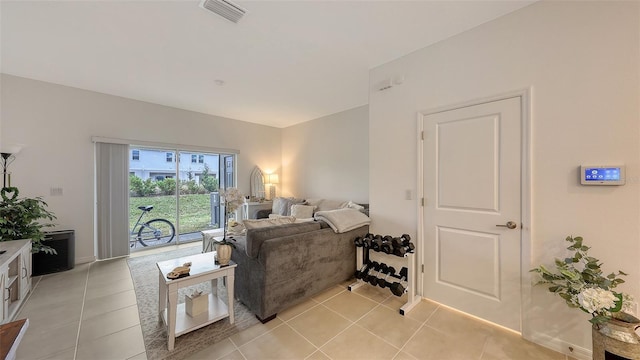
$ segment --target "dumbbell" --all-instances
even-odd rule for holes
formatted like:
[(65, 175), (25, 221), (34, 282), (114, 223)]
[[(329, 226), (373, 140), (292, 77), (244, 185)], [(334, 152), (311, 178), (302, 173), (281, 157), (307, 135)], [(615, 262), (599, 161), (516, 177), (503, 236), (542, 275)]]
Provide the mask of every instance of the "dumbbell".
[(404, 246), (394, 248), (393, 253), (394, 255), (402, 257), (407, 253), (411, 253), (415, 249), (415, 245), (413, 243), (409, 243), (406, 245), (402, 245)]
[(389, 285), (389, 288), (394, 295), (397, 296), (401, 296), (405, 293), (408, 283), (407, 284), (407, 279), (408, 269), (404, 266), (399, 273), (400, 277), (400, 279), (399, 277), (400, 282), (394, 282), (393, 284)]
[(383, 237), (380, 235), (375, 235), (373, 239), (371, 241), (372, 246), (371, 247), (374, 251), (378, 251), (379, 252), (384, 240), (383, 241)]
[(372, 261), (369, 265), (369, 266), (361, 275), (360, 279), (361, 279), (366, 282), (368, 282), (372, 275), (370, 275), (372, 271), (373, 270), (380, 265), (379, 264), (379, 263), (375, 261)]
[(363, 238), (358, 236), (354, 240), (354, 245), (357, 247), (363, 247), (364, 245), (364, 240)]
[(371, 237), (366, 237), (362, 239), (363, 243), (363, 247), (367, 249), (368, 249), (372, 248), (373, 244), (372, 243), (373, 238)]
[(382, 288), (392, 285), (392, 284), (387, 281), (390, 275), (392, 278), (395, 274), (395, 268), (391, 267), (387, 267), (386, 271), (384, 271), (386, 274), (384, 278), (379, 278), (377, 284)]
[(370, 273), (368, 277), (365, 281), (369, 282), (372, 285), (377, 285), (378, 280), (382, 274), (381, 270), (385, 264), (380, 264), (376, 263), (376, 265), (372, 269), (374, 273)]
[(366, 262), (362, 267), (361, 269), (356, 271), (355, 273), (355, 277), (358, 279), (361, 279), (368, 271), (368, 269), (372, 263)]
[(382, 244), (380, 246), (379, 250), (387, 254), (392, 254), (393, 252), (393, 247), (392, 243), (393, 237), (389, 235), (385, 235), (382, 240)]

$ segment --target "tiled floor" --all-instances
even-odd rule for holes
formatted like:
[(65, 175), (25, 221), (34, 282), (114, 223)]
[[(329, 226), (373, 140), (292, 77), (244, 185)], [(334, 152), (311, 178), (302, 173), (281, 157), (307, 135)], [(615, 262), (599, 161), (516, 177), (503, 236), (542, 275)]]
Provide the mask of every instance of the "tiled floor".
[[(566, 356), (522, 340), (519, 335), (471, 318), (428, 301), (423, 301), (403, 317), (397, 311), (404, 302), (385, 290), (366, 286), (349, 293), (345, 284), (332, 288), (317, 296), (279, 314), (277, 318), (266, 324), (258, 324), (193, 355), (189, 359), (416, 359), (540, 360), (551, 359), (565, 360)], [(29, 318), (30, 326), (18, 350), (18, 359), (146, 359), (133, 284), (125, 258), (110, 261), (79, 265), (74, 270), (33, 278), (33, 291), (17, 317)]]

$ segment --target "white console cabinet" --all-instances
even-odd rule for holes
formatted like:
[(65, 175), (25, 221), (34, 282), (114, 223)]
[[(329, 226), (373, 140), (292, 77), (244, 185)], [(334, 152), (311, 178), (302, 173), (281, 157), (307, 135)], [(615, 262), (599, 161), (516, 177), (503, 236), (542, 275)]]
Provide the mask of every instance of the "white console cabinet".
[(2, 302), (0, 308), (0, 324), (6, 323), (12, 321), (16, 315), (19, 308), (31, 289), (31, 240), (15, 240), (0, 242), (0, 251), (6, 251), (0, 255), (0, 293), (2, 296)]

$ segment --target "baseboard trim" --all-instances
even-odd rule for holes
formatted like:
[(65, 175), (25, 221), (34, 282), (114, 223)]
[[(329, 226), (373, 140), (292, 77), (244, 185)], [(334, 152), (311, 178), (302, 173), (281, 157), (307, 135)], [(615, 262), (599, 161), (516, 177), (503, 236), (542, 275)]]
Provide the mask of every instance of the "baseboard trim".
[(75, 264), (81, 264), (93, 262), (96, 260), (95, 256), (91, 256), (87, 257), (77, 258), (75, 260)]
[(563, 341), (557, 338), (554, 338), (542, 333), (533, 333), (529, 340), (537, 344), (550, 349), (567, 355), (573, 358), (581, 360), (592, 360), (592, 351), (588, 349)]

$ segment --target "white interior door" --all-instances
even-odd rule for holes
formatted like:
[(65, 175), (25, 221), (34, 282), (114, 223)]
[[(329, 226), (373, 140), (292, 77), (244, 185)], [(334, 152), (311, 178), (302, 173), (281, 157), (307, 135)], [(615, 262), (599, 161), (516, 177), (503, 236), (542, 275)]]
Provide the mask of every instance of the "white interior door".
[(521, 303), (520, 299), (521, 271), (521, 133), (522, 120), (520, 96), (507, 99), (454, 109), (424, 116), (423, 176), (425, 201), (424, 214), (424, 277), (423, 292), (425, 297), (517, 331), (521, 330)]

